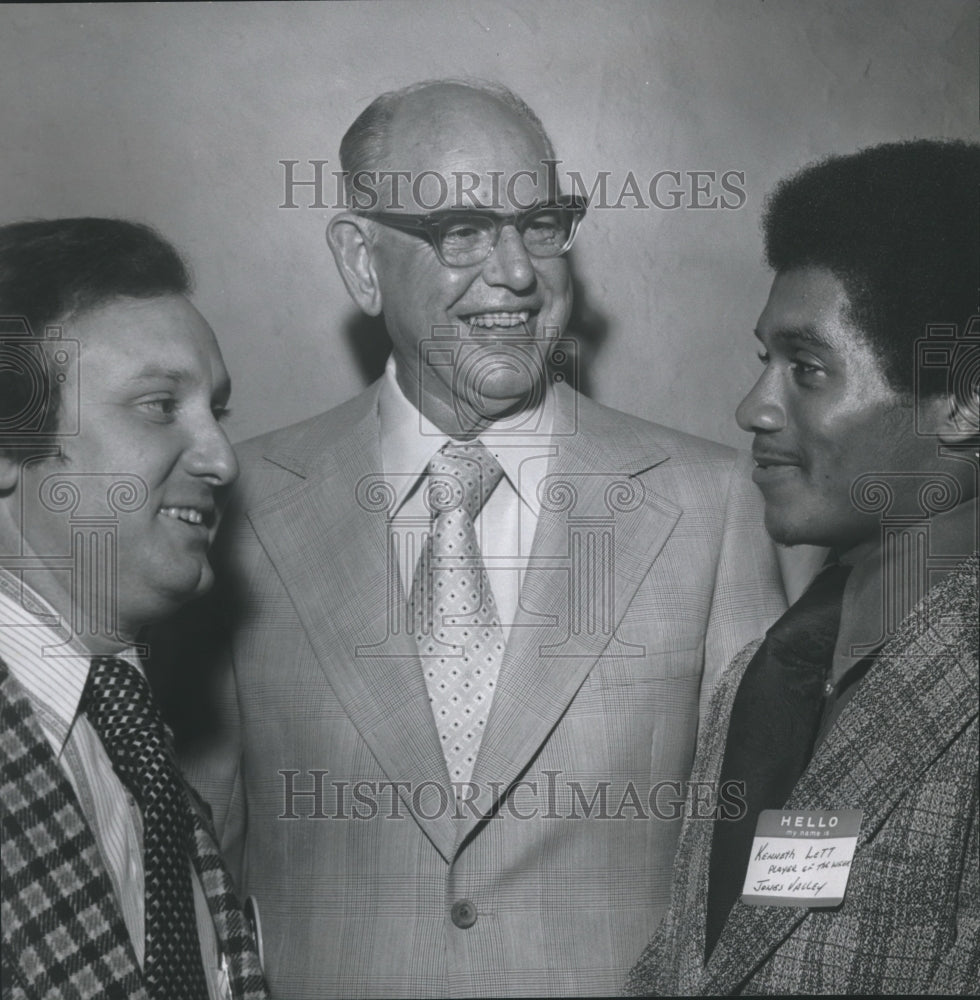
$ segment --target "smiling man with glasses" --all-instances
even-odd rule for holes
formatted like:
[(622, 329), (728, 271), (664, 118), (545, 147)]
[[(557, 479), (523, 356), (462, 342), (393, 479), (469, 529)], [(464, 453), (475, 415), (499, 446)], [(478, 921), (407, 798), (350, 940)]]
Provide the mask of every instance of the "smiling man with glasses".
[[(746, 456), (598, 405), (574, 390), (576, 352), (567, 326), (572, 302), (569, 251), (586, 207), (556, 190), (553, 149), (538, 119), (517, 97), (499, 86), (436, 80), (380, 96), (357, 118), (340, 144), (351, 207), (330, 221), (328, 241), (347, 289), (364, 313), (383, 317), (393, 348), (384, 377), (351, 401), (311, 420), (253, 441), (242, 448), (243, 488), (220, 587), (234, 632), (227, 639), (227, 727), (207, 752), (188, 761), (215, 806), (229, 858), (241, 866), (246, 891), (258, 901), (271, 986), (283, 998), (607, 994), (615, 990), (664, 907), (701, 698), (735, 650), (779, 614), (783, 597)], [(401, 198), (380, 182), (392, 176), (409, 180)]]

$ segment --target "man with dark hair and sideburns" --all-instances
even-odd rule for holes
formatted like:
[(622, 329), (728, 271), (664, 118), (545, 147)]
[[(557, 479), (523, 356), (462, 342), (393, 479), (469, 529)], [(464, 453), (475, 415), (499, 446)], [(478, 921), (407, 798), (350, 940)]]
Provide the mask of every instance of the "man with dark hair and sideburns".
[(767, 529), (778, 543), (830, 546), (829, 563), (786, 614), (738, 656), (720, 682), (699, 738), (692, 782), (741, 786), (746, 808), (707, 820), (687, 819), (681, 835), (669, 913), (628, 979), (631, 995), (975, 994), (980, 980), (980, 863), (978, 859), (978, 542), (977, 493), (980, 403), (980, 145), (962, 142), (921, 140), (880, 145), (812, 165), (779, 185), (768, 202), (764, 223), (767, 260), (777, 275), (755, 331), (764, 371), (736, 412), (740, 427), (753, 434), (754, 478), (764, 498)]
[(222, 861), (207, 808), (184, 781), (143, 667), (143, 630), (207, 590), (214, 580), (207, 556), (237, 463), (221, 423), (231, 386), (213, 331), (188, 300), (189, 274), (176, 251), (149, 227), (117, 219), (73, 218), (0, 226), (0, 746), (2, 991), (4, 1000), (225, 1000), (262, 1000), (268, 997), (253, 937)]

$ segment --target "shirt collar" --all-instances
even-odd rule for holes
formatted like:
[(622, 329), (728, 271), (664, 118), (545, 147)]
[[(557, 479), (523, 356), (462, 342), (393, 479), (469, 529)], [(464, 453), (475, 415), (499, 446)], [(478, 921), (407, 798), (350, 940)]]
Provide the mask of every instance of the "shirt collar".
[[(396, 501), (392, 509), (393, 515), (415, 489), (430, 460), (450, 438), (427, 419), (402, 392), (397, 380), (395, 359), (392, 354), (387, 362), (379, 395), (379, 414), (383, 471), (386, 480), (395, 491)], [(536, 518), (540, 512), (539, 487), (547, 472), (548, 462), (541, 459), (550, 452), (554, 415), (554, 393), (546, 392), (543, 399), (534, 410), (496, 424), (479, 435), (479, 439), (500, 464), (509, 483)]]
[[(92, 655), (71, 633), (70, 629), (44, 599), (12, 573), (0, 568), (0, 655), (16, 679), (24, 688), (56, 756), (61, 755), (75, 719), (88, 676)], [(142, 670), (135, 648), (131, 647), (116, 654)]]

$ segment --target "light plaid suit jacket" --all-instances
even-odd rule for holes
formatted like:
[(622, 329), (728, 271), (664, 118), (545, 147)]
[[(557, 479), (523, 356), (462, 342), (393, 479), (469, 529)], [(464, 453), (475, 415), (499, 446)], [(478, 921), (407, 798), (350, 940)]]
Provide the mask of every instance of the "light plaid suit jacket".
[[(978, 806), (978, 566), (975, 557), (934, 588), (888, 643), (816, 753), (786, 806), (793, 809), (860, 809), (864, 814), (844, 903), (835, 910), (755, 907), (737, 901), (706, 967), (703, 958), (712, 821), (686, 820), (679, 848), (670, 911), (631, 975), (626, 989), (631, 995), (836, 994), (975, 994), (980, 983), (980, 856)], [(758, 643), (753, 643), (733, 664), (718, 689), (698, 751), (692, 778), (715, 782), (720, 772), (734, 694)]]
[[(26, 693), (0, 659), (0, 807), (2, 811), (2, 964), (0, 976), (3, 1000), (85, 1000), (146, 1000), (143, 978), (95, 840), (85, 820), (72, 789), (41, 730)], [(268, 997), (254, 945), (201, 803), (192, 792), (195, 842), (190, 847), (211, 911), (219, 945), (229, 964), (229, 985), (236, 1000), (263, 1000)]]
[[(184, 761), (213, 807), (229, 857), (240, 863), (244, 889), (258, 900), (264, 929), (266, 970), (273, 993), (289, 1000), (311, 997), (605, 994), (616, 989), (664, 910), (679, 826), (677, 800), (691, 765), (700, 698), (745, 641), (764, 630), (784, 607), (782, 588), (745, 455), (599, 406), (564, 387), (558, 389), (552, 492), (541, 514), (474, 776), (480, 799), (453, 818), (453, 797), (412, 635), (390, 628), (385, 609), (401, 582), (387, 567), (385, 490), (372, 488), (381, 466), (376, 385), (336, 410), (244, 445), (240, 512), (226, 519), (229, 554), (222, 587), (233, 625), (223, 705), (225, 729)], [(453, 921), (453, 904), (470, 900), (477, 921), (465, 929)], [(594, 542), (592, 570), (569, 587)], [(598, 614), (570, 606), (573, 591)], [(582, 540), (581, 562), (569, 554)]]

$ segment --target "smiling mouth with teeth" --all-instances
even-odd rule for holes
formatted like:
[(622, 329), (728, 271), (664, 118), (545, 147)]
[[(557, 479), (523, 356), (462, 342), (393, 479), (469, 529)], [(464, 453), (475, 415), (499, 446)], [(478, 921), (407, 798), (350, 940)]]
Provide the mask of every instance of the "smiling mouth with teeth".
[(518, 312), (492, 312), (470, 315), (466, 320), (471, 327), (478, 327), (488, 329), (511, 328), (526, 325), (530, 317), (530, 311), (522, 311)]
[(206, 515), (201, 510), (191, 507), (161, 507), (160, 514), (169, 518), (196, 525), (204, 525), (207, 519)]

